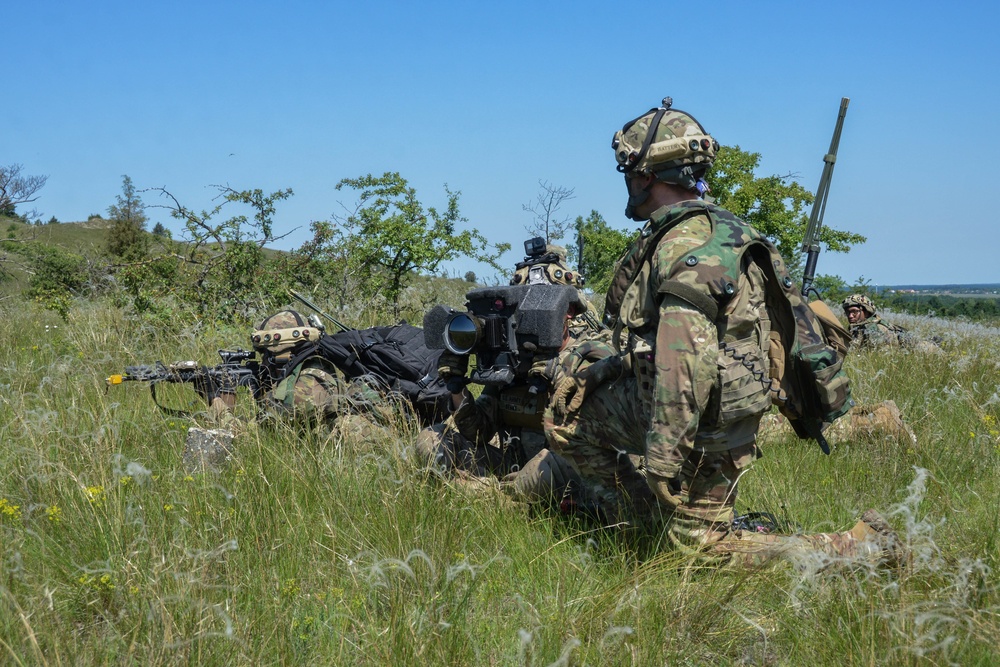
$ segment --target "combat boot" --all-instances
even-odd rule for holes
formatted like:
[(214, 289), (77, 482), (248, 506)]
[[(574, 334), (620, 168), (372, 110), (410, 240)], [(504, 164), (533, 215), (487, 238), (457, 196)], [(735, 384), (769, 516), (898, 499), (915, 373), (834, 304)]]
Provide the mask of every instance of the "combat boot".
[(849, 532), (857, 541), (856, 545), (857, 555), (871, 558), (887, 565), (900, 568), (905, 567), (909, 564), (911, 554), (903, 541), (879, 513), (872, 508), (863, 513), (862, 517)]

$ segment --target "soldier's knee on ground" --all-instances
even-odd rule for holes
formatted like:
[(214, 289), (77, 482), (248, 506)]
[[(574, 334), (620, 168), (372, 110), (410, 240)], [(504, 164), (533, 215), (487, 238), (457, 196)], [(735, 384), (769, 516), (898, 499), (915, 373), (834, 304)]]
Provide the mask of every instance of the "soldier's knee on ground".
[(567, 494), (573, 481), (579, 478), (569, 464), (561, 457), (547, 449), (543, 449), (519, 470), (509, 475), (507, 481), (511, 481), (514, 494), (520, 499), (531, 502), (547, 501), (558, 502)]
[(418, 465), (423, 468), (432, 468), (444, 471), (454, 469), (454, 453), (449, 446), (445, 433), (446, 424), (436, 424), (420, 431), (415, 442), (414, 448)]

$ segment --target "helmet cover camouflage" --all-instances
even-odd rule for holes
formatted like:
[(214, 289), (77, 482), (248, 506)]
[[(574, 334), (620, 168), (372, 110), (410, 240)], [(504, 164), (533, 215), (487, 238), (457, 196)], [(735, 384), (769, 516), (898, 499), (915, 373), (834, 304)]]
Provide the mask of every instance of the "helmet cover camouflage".
[(251, 335), (251, 341), (254, 348), (262, 352), (269, 352), (275, 356), (290, 357), (291, 351), (305, 341), (314, 341), (319, 339), (321, 331), (310, 325), (306, 319), (299, 313), (293, 310), (282, 310), (264, 319)]
[(614, 135), (612, 144), (617, 162), (617, 171), (627, 174), (633, 171), (652, 173), (662, 180), (671, 182), (672, 171), (690, 167), (687, 172), (694, 173), (697, 179), (713, 163), (719, 145), (690, 114), (671, 108), (672, 100), (668, 96), (661, 107), (652, 109), (627, 124)]
[(845, 313), (850, 306), (858, 307), (865, 311), (867, 317), (872, 317), (876, 315), (876, 307), (870, 298), (862, 294), (852, 294), (843, 301), (842, 306)]
[(547, 244), (543, 255), (533, 259), (528, 259), (517, 264), (510, 285), (532, 284), (542, 284), (565, 285), (580, 287), (584, 286), (584, 278), (577, 273), (570, 270), (567, 265), (566, 250), (560, 246)]

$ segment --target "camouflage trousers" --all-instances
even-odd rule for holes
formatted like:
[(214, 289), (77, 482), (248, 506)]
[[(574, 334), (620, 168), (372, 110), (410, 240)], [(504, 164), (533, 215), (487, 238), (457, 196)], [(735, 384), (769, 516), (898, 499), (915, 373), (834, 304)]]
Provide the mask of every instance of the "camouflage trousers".
[(765, 534), (733, 529), (734, 511), (739, 479), (751, 466), (758, 453), (754, 443), (719, 452), (694, 451), (686, 458), (672, 491), (680, 501), (672, 508), (659, 501), (647, 484), (640, 457), (644, 454), (647, 420), (639, 412), (638, 390), (634, 376), (601, 387), (588, 396), (579, 410), (564, 419), (554, 414), (550, 405), (544, 416), (545, 431), (550, 448), (568, 461), (599, 505), (601, 513), (610, 522), (628, 521), (665, 525), (668, 538), (675, 549), (711, 564), (757, 565), (778, 557), (796, 561), (819, 553), (821, 558), (851, 558), (879, 551), (860, 544), (867, 532), (856, 526), (852, 531), (810, 535)]
[[(845, 415), (832, 423), (824, 431), (824, 435), (830, 444), (836, 444), (847, 441), (873, 441), (890, 440), (917, 444), (917, 438), (911, 427), (906, 423), (898, 406), (891, 399), (882, 402), (855, 406)], [(790, 436), (795, 432), (785, 418), (776, 411), (765, 416), (761, 423), (758, 435), (760, 439), (770, 439)]]
[[(423, 429), (418, 435), (415, 446), (418, 463), (424, 467), (433, 468), (445, 473), (449, 473), (458, 470), (477, 476), (503, 476), (515, 471), (526, 463), (529, 457), (519, 438), (509, 438), (503, 439), (496, 435), (489, 443), (476, 442), (463, 436), (450, 418), (445, 421)], [(539, 448), (530, 454), (535, 454)]]

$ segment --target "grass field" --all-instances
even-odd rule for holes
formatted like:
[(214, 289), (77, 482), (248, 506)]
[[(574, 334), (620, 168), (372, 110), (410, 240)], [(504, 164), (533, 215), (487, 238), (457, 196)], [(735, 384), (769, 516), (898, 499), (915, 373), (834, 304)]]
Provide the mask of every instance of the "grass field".
[(902, 571), (851, 564), (823, 569), (778, 564), (759, 571), (699, 569), (663, 547), (660, 534), (626, 530), (608, 532), (518, 505), (497, 488), (471, 490), (427, 477), (417, 470), (409, 450), (418, 429), (404, 420), (376, 435), (306, 433), (244, 421), (237, 430), (234, 459), (223, 472), (189, 474), (180, 457), (190, 421), (158, 412), (142, 385), (105, 388), (105, 377), (129, 364), (192, 358), (214, 363), (215, 349), (245, 343), (246, 331), (212, 329), (178, 321), (173, 331), (154, 330), (100, 304), (75, 304), (68, 321), (15, 300), (1, 301), (0, 400), (0, 665), (136, 664), (261, 665), (988, 665), (1000, 663), (1000, 595), (998, 588), (1000, 504), (1000, 329), (901, 316), (893, 321), (944, 338), (942, 355), (889, 351), (854, 355), (848, 361), (858, 403), (895, 399), (918, 436), (918, 443), (885, 441), (841, 443), (828, 458), (812, 443), (784, 440), (763, 443), (765, 455), (742, 481), (738, 510), (771, 511), (807, 532), (845, 530), (868, 507), (878, 508), (901, 533), (914, 553), (912, 566)]

